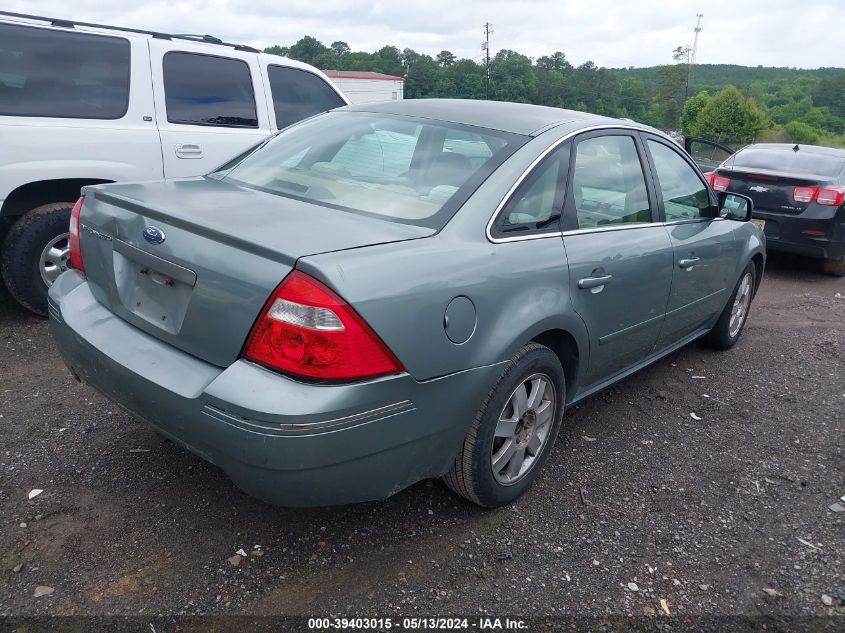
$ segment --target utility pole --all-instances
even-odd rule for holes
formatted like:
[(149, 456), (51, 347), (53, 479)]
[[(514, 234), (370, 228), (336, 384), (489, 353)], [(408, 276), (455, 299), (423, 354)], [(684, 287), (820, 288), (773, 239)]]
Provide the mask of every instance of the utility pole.
[(485, 40), (482, 44), (482, 48), (486, 53), (486, 99), (490, 100), (490, 60), (489, 37), (493, 31), (492, 26), (488, 21), (484, 24)]
[(697, 50), (699, 35), (703, 28), (701, 25), (703, 14), (698, 12), (696, 15), (697, 19), (697, 23), (694, 32), (694, 42), (691, 55), (691, 59), (690, 61), (691, 65), (696, 65), (696, 60)]

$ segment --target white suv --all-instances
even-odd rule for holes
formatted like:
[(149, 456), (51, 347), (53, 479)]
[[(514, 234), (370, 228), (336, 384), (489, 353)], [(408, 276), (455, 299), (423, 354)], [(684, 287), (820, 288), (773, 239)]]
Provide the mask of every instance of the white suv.
[(69, 213), (83, 185), (119, 181), (135, 181), (196, 176), (207, 173), (276, 131), (308, 116), (349, 103), (320, 70), (308, 65), (207, 36), (173, 35), (0, 12), (0, 240), (0, 271), (10, 292), (24, 307), (46, 315), (46, 289), (66, 266)]

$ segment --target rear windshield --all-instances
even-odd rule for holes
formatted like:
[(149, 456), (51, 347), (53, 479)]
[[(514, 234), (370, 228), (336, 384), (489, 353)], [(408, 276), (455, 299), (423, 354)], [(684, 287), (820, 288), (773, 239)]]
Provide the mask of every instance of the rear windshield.
[(841, 157), (812, 153), (800, 150), (796, 151), (778, 149), (756, 148), (752, 147), (740, 150), (726, 166), (744, 170), (754, 169), (817, 175), (824, 178), (835, 178), (845, 169), (845, 158)]
[(0, 115), (100, 119), (119, 119), (127, 112), (129, 90), (130, 42), (122, 38), (37, 28), (0, 23)]
[(303, 122), (283, 132), (236, 163), (226, 165), (217, 177), (282, 196), (314, 202), (327, 206), (369, 214), (404, 223), (440, 228), (492, 170), (525, 141), (525, 137), (486, 129), (454, 125), (423, 119), (357, 112), (332, 112)]

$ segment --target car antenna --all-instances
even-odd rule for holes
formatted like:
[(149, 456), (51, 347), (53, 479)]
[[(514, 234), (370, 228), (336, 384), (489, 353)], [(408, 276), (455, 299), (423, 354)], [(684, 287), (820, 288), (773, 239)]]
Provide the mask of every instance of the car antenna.
[(798, 144), (797, 144), (792, 148), (794, 152), (798, 152), (800, 148)]

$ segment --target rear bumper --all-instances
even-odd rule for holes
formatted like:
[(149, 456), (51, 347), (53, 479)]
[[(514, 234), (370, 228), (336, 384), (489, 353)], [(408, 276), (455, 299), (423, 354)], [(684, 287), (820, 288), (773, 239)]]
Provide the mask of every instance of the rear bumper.
[[(791, 216), (780, 213), (772, 213), (762, 210), (754, 210), (754, 217), (766, 220), (765, 233), (767, 241), (767, 250), (792, 253), (819, 259), (836, 259), (845, 255), (845, 229), (842, 225), (842, 213), (837, 213), (832, 217), (807, 217), (803, 215)], [(823, 231), (826, 236), (815, 236), (803, 234), (805, 230)]]
[(480, 368), (421, 383), (406, 374), (353, 384), (331, 386), (300, 383), (240, 359), (226, 369), (210, 365), (146, 334), (113, 314), (96, 301), (83, 278), (71, 271), (60, 276), (51, 289), (49, 306), (51, 329), (62, 356), (73, 374), (191, 451), (221, 468), (241, 489), (267, 502), (295, 506), (330, 505), (384, 498), (424, 478), (437, 477), (447, 471), (467, 432), (476, 409), (502, 367), (496, 365)]

